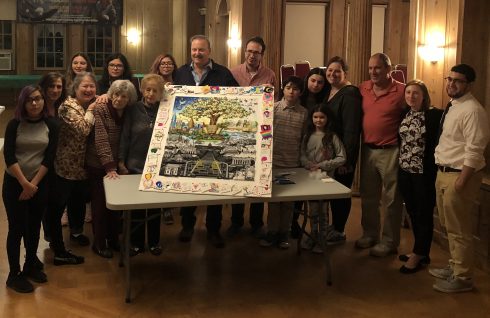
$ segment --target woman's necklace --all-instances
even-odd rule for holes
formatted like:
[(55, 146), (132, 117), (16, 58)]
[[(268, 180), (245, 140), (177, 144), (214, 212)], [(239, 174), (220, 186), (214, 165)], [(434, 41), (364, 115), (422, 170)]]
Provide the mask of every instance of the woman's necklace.
[(143, 109), (147, 117), (148, 124), (148, 128), (151, 128), (152, 130), (154, 123), (154, 121), (151, 115), (148, 113), (147, 108), (144, 104), (143, 106)]

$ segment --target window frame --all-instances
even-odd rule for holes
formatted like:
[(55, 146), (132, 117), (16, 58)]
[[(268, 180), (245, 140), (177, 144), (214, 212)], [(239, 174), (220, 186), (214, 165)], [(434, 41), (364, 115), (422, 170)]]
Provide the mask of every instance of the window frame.
[[(33, 50), (34, 63), (33, 70), (66, 70), (67, 36), (67, 28), (66, 24), (43, 23), (43, 24), (34, 24), (33, 41), (34, 41)], [(44, 41), (44, 48), (48, 47), (46, 43), (48, 39), (52, 39), (53, 44), (53, 51), (49, 52), (43, 51), (38, 52), (38, 43), (40, 30), (46, 27), (52, 28), (54, 35), (49, 37), (45, 36), (43, 37)], [(44, 54), (45, 62), (46, 64), (47, 54), (53, 54), (54, 60), (54, 66), (38, 66), (38, 53)], [(56, 62), (56, 40), (62, 37), (63, 44), (62, 53), (61, 51), (62, 59), (62, 65), (57, 67)], [(61, 37), (55, 35), (57, 30), (60, 26), (63, 32)]]
[[(0, 43), (0, 51), (7, 51), (13, 53), (15, 49), (15, 20), (0, 20), (0, 24), (3, 26), (0, 29), (0, 38), (2, 38), (2, 40)], [(4, 45), (5, 42), (3, 37), (7, 35), (10, 35), (11, 39), (11, 48), (5, 48)], [(6, 33), (4, 32), (6, 23), (10, 23), (10, 33)]]
[[(94, 70), (102, 70), (106, 57), (118, 51), (116, 49), (118, 42), (118, 36), (119, 27), (114, 25), (102, 24), (94, 24), (92, 25), (86, 25), (84, 28), (84, 43), (85, 51), (91, 61)], [(107, 28), (111, 28), (111, 35), (108, 37), (105, 28), (102, 33), (102, 37), (98, 37), (98, 32), (100, 27)], [(110, 40), (112, 51), (105, 51), (105, 45), (104, 41)], [(95, 41), (94, 46), (95, 51), (89, 51), (89, 39)], [(100, 64), (97, 64), (96, 54), (102, 54), (102, 59)], [(102, 50), (97, 52), (98, 46), (98, 42), (100, 39), (102, 42)], [(95, 36), (89, 37), (90, 28), (94, 29)]]

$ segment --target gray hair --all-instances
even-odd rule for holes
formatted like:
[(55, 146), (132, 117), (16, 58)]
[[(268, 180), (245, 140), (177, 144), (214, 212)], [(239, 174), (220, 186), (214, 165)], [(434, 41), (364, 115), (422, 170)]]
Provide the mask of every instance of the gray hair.
[(115, 80), (111, 85), (107, 93), (110, 98), (112, 98), (113, 94), (120, 93), (128, 94), (127, 95), (129, 99), (128, 104), (129, 106), (137, 101), (137, 94), (135, 86), (128, 80)]
[(193, 36), (192, 36), (190, 40), (190, 43), (192, 46), (192, 42), (195, 40), (205, 40), (207, 42), (209, 50), (211, 50), (211, 46), (210, 41), (208, 37), (204, 35), (195, 35)]
[(391, 60), (390, 59), (388, 55), (384, 53), (375, 53), (375, 54), (370, 57), (373, 58), (377, 58), (382, 61), (383, 65), (387, 68), (391, 68), (392, 66)]
[(70, 96), (72, 97), (76, 97), (76, 91), (79, 87), (81, 83), (85, 77), (89, 77), (94, 83), (95, 84), (97, 84), (97, 82), (96, 78), (94, 74), (90, 72), (82, 72), (78, 74), (73, 81), (73, 84), (70, 91)]

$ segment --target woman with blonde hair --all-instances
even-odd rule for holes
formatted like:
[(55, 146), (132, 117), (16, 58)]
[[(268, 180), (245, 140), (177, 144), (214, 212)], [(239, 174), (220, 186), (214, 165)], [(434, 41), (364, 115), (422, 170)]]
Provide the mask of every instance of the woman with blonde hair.
[[(120, 174), (141, 174), (143, 171), (160, 102), (163, 95), (164, 87), (163, 79), (160, 75), (154, 74), (146, 74), (141, 81), (141, 92), (143, 98), (127, 109), (121, 135), (119, 151), (119, 164), (118, 168)], [(159, 255), (163, 252), (160, 243), (160, 226), (161, 220), (160, 213), (160, 209), (147, 209), (133, 214), (132, 233), (131, 239), (132, 243), (132, 256), (141, 253), (145, 250), (145, 227), (147, 227), (148, 246), (150, 251), (153, 255)], [(147, 221), (144, 226), (139, 225), (145, 217), (151, 217), (151, 220)]]
[(398, 185), (411, 221), (414, 238), (414, 246), (411, 254), (400, 255), (399, 259), (406, 263), (399, 268), (402, 274), (411, 274), (418, 271), (431, 262), (429, 255), (433, 233), (433, 211), (436, 200), (435, 182), (437, 174), (437, 167), (435, 163), (434, 152), (438, 142), (438, 130), (443, 111), (436, 108), (431, 108), (428, 90), (424, 82), (417, 80), (412, 80), (405, 85), (405, 101), (407, 108), (399, 128), (400, 146)]
[(65, 74), (66, 86), (68, 92), (70, 92), (73, 82), (73, 81), (77, 75), (83, 72), (93, 72), (92, 64), (91, 64), (90, 60), (86, 54), (81, 52), (79, 52), (72, 56), (72, 57)]

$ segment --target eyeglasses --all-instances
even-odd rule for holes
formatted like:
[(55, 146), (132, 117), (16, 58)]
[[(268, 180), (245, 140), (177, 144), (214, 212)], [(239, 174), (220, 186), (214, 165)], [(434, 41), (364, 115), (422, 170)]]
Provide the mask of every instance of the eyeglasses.
[(248, 50), (244, 51), (247, 53), (245, 54), (256, 55), (261, 55), (262, 53), (258, 51)]
[(111, 68), (116, 69), (120, 69), (124, 68), (124, 65), (120, 64), (114, 64), (110, 63), (108, 66)]
[(162, 62), (161, 64), (160, 62), (160, 66), (170, 66), (168, 67), (173, 66), (175, 65), (171, 62)]
[(38, 103), (42, 101), (43, 101), (43, 97), (41, 96), (37, 96), (35, 97), (28, 97), (26, 100), (27, 103), (31, 103), (35, 102)]
[(450, 77), (446, 77), (444, 78), (447, 82), (448, 83), (453, 83), (457, 85), (459, 84), (463, 84), (468, 83), (468, 81), (463, 79), (458, 79)]

